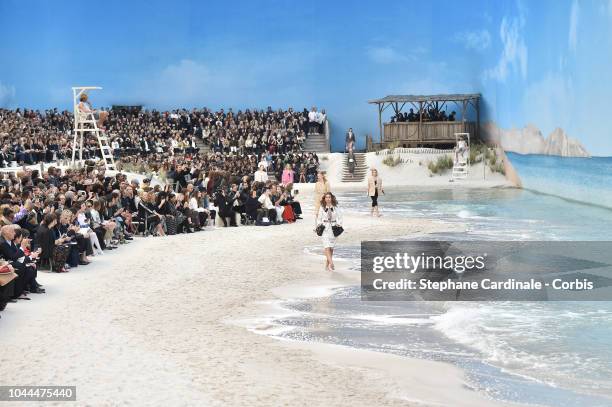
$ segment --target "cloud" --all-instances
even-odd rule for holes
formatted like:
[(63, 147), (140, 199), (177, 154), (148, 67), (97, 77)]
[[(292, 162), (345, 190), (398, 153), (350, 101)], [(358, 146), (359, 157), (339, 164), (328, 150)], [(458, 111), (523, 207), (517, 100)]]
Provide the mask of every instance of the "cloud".
[(479, 51), (483, 51), (489, 47), (491, 43), (491, 37), (489, 31), (485, 29), (480, 30), (472, 31), (465, 31), (457, 33), (454, 37), (454, 40), (459, 43), (463, 44), (466, 49), (471, 49)]
[(132, 83), (127, 89), (123, 89), (121, 94), (117, 95), (111, 93), (106, 95), (116, 102), (122, 104), (142, 104), (154, 106), (199, 106), (202, 100), (206, 100), (214, 92), (216, 93), (221, 84), (226, 82), (225, 77), (215, 78), (208, 65), (200, 61), (185, 58), (161, 67), (161, 68), (141, 77)]
[(162, 70), (158, 79), (158, 83), (169, 92), (173, 92), (180, 95), (185, 99), (190, 100), (206, 91), (206, 87), (210, 82), (210, 74), (208, 68), (204, 65), (189, 59), (184, 59), (175, 64), (169, 65)]
[(528, 50), (523, 37), (523, 31), (525, 24), (525, 14), (519, 6), (519, 14), (514, 17), (504, 17), (501, 23), (499, 32), (501, 41), (503, 45), (503, 49), (496, 66), (485, 71), (485, 77), (504, 82), (509, 73), (518, 72), (524, 80), (527, 74)]
[(231, 52), (222, 56), (215, 55), (206, 59), (184, 58), (169, 63), (147, 73), (120, 91), (122, 95), (110, 95), (121, 104), (141, 104), (159, 108), (216, 106), (251, 107), (264, 108), (268, 105), (283, 107), (304, 99), (313, 104), (317, 99), (312, 82), (313, 78), (308, 76), (309, 59), (312, 55), (302, 51), (304, 47), (292, 47), (288, 46), (262, 56), (240, 51)]
[(0, 80), (0, 107), (8, 107), (15, 96), (16, 92), (15, 87), (10, 85), (6, 85), (2, 82)]
[(456, 90), (454, 85), (439, 80), (434, 78), (422, 78), (402, 83), (398, 85), (399, 93), (402, 94), (411, 94), (415, 95), (424, 94), (439, 94), (452, 93)]
[[(579, 22), (580, 7), (578, 1), (579, 0), (574, 0), (571, 8), (570, 15), (570, 19), (568, 41), (568, 45), (570, 50), (575, 52), (577, 45), (577, 34)], [(610, 4), (612, 5), (612, 0), (610, 0)]]
[(388, 64), (400, 62), (405, 62), (413, 59), (411, 56), (403, 54), (399, 52), (394, 48), (390, 46), (371, 46), (366, 48), (366, 54), (370, 60), (376, 63), (381, 64)]

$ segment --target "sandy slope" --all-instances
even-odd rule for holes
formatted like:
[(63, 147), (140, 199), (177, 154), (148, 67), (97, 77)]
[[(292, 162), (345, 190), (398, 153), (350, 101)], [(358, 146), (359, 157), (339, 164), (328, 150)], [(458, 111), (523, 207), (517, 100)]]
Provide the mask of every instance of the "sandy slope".
[[(508, 179), (500, 173), (493, 173), (488, 166), (478, 163), (471, 166), (467, 178), (451, 182), (452, 175), (450, 169), (440, 174), (431, 174), (426, 165), (431, 161), (434, 162), (440, 157), (447, 155), (453, 156), (444, 150), (424, 149), (427, 153), (398, 152), (391, 154), (386, 150), (378, 154), (373, 152), (366, 153), (366, 162), (368, 169), (376, 168), (383, 180), (383, 185), (387, 187), (398, 186), (477, 188), (508, 187), (517, 185), (514, 179)], [(342, 169), (345, 164), (346, 156), (340, 153), (320, 154), (321, 169), (325, 171), (332, 186), (341, 185)], [(403, 162), (395, 167), (386, 166), (382, 161), (388, 156), (401, 158)], [(352, 184), (353, 188), (357, 186), (365, 189), (367, 182), (367, 178), (361, 182)], [(368, 170), (367, 175), (371, 174)]]
[[(2, 384), (25, 385), (77, 385), (77, 405), (216, 405), (249, 406), (287, 405), (330, 406), (414, 405), (415, 399), (452, 405), (488, 405), (489, 401), (464, 388), (460, 372), (452, 366), (374, 353), (290, 344), (253, 333), (232, 321), (242, 319), (256, 312), (255, 302), (271, 298), (275, 287), (312, 279), (329, 279), (318, 257), (304, 254), (303, 246), (319, 244), (311, 220), (303, 220), (296, 224), (264, 228), (252, 227), (219, 229), (188, 235), (136, 240), (128, 246), (96, 258), (94, 263), (65, 274), (41, 273), (39, 280), (46, 286), (48, 294), (34, 297), (32, 301), (9, 305), (0, 322)], [(344, 243), (362, 238), (379, 238), (445, 229), (444, 225), (417, 220), (394, 221), (389, 218), (374, 219), (346, 214)], [(340, 282), (345, 278), (339, 273), (334, 277)]]

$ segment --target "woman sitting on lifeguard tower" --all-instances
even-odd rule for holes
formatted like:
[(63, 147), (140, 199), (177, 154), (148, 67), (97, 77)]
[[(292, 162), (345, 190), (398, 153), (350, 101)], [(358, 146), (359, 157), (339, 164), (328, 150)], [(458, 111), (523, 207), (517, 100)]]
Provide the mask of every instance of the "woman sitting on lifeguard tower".
[(456, 164), (460, 163), (459, 158), (460, 155), (462, 159), (461, 163), (465, 162), (465, 155), (469, 148), (466, 141), (464, 135), (459, 135), (458, 138), (457, 143), (455, 149), (455, 158), (454, 163)]
[(83, 113), (91, 113), (97, 121), (97, 126), (101, 131), (105, 132), (104, 122), (105, 122), (109, 114), (108, 112), (101, 110), (95, 110), (89, 102), (88, 100), (88, 96), (86, 93), (82, 93), (79, 98), (80, 102), (79, 101), (78, 107), (79, 111)]

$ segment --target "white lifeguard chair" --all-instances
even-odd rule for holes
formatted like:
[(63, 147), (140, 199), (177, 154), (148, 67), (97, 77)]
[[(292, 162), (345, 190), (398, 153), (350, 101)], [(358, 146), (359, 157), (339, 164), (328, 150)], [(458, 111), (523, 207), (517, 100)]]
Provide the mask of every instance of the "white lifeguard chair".
[(469, 173), (470, 163), (470, 137), (469, 133), (455, 133), (456, 144), (453, 157), (453, 161), (452, 180), (466, 179)]
[(72, 159), (71, 164), (74, 166), (77, 159), (77, 149), (78, 151), (78, 162), (83, 163), (83, 140), (86, 134), (93, 134), (97, 139), (100, 148), (103, 161), (107, 170), (116, 170), (113, 153), (108, 141), (106, 134), (99, 129), (93, 112), (83, 112), (79, 110), (80, 97), (83, 93), (87, 93), (90, 90), (101, 90), (101, 87), (72, 87), (73, 95), (74, 121), (74, 133), (72, 147)]

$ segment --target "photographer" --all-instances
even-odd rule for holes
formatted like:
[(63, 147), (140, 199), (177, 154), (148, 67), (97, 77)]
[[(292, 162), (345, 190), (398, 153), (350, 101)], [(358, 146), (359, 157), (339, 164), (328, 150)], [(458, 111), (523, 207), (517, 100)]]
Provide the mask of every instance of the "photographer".
[(233, 182), (229, 195), (229, 200), (231, 203), (231, 207), (234, 214), (234, 219), (236, 214), (243, 214), (245, 210), (244, 204), (248, 195), (242, 193), (239, 189), (237, 184)]
[(234, 201), (233, 196), (231, 196), (222, 188), (215, 194), (214, 204), (218, 207), (218, 213), (223, 223), (223, 227), (228, 227), (227, 218), (230, 218), (230, 222), (229, 226), (237, 226), (235, 218), (235, 213), (233, 209), (233, 203)]

